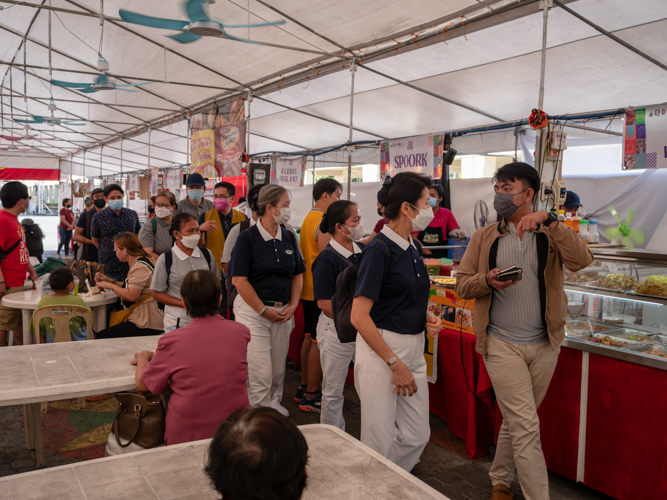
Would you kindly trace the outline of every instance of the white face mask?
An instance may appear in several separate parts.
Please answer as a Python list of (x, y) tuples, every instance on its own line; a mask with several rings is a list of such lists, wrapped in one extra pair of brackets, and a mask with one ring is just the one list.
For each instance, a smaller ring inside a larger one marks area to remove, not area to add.
[(282, 215), (278, 216), (273, 216), (276, 222), (276, 223), (280, 225), (285, 224), (290, 220), (291, 216), (291, 209), (288, 207), (284, 208), (279, 209)]
[(184, 246), (190, 249), (193, 249), (197, 247), (200, 239), (200, 235), (196, 234), (192, 235), (184, 236), (179, 232), (180, 233), (182, 237), (181, 242)]
[(345, 226), (344, 224), (344, 227), (350, 231), (350, 234), (346, 235), (349, 238), (353, 241), (358, 241), (363, 238), (364, 233), (364, 229), (362, 224), (361, 223), (354, 227)]
[(170, 208), (157, 206), (156, 208), (155, 206), (155, 213), (158, 218), (164, 218), (168, 217), (172, 213)]
[[(419, 210), (419, 214), (412, 220), (413, 231), (422, 231), (426, 229), (434, 218), (434, 214), (431, 207)], [(410, 204), (413, 208), (418, 209), (415, 206)]]

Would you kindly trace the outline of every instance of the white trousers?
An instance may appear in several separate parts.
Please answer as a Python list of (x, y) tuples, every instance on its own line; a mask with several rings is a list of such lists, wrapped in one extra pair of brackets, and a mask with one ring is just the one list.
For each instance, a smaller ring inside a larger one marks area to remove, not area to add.
[(355, 383), (361, 401), (361, 441), (405, 470), (410, 472), (418, 461), (430, 437), (428, 386), (424, 353), (425, 337), (423, 332), (417, 335), (405, 335), (380, 329), (379, 331), (386, 343), (411, 371), (417, 384), (418, 390), (412, 397), (397, 395), (392, 372), (385, 362), (370, 348), (358, 333), (356, 342)]
[[(248, 373), (248, 390), (250, 402), (253, 407), (264, 406), (270, 407), (280, 405), (286, 365), (286, 357), (288, 352), (290, 334), (294, 327), (294, 319), (278, 324), (258, 315), (243, 299), (239, 293), (234, 303), (235, 320), (244, 325), (250, 330), (251, 336), (247, 351)], [(278, 311), (284, 310), (285, 306)]]
[(320, 423), (335, 426), (345, 431), (345, 421), (343, 417), (343, 410), (344, 400), (343, 391), (348, 372), (348, 368), (355, 355), (355, 343), (341, 343), (338, 338), (333, 319), (329, 318), (323, 311), (319, 318), (317, 326), (317, 338), (323, 375), (322, 388), (321, 413)]
[(184, 308), (165, 305), (164, 323), (164, 327), (165, 331), (173, 330), (178, 323), (180, 329), (187, 326), (192, 320)]

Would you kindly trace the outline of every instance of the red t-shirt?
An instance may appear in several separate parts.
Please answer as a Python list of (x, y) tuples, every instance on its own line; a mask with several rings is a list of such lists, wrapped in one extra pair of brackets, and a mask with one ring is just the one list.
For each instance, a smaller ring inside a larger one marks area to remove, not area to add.
[(442, 227), (443, 231), (443, 238), (448, 239), (449, 232), (455, 229), (459, 229), (460, 227), (457, 222), (451, 211), (445, 208), (441, 207), (435, 214), (433, 219), (429, 225), (429, 227), (433, 228)]
[[(59, 213), (60, 216), (65, 216), (65, 218), (69, 225), (73, 224), (74, 220), (72, 211), (70, 209), (66, 208), (62, 208)], [(61, 222), (59, 226), (60, 227), (66, 229), (70, 227)]]
[(379, 234), (384, 226), (389, 223), (389, 220), (385, 218), (380, 219), (378, 222), (375, 226), (374, 231), (376, 234)]
[(6, 288), (23, 286), (25, 281), (29, 260), (29, 252), (26, 245), (25, 235), (23, 233), (22, 227), (17, 217), (9, 212), (2, 210), (0, 213), (0, 248), (5, 251), (9, 249), (21, 237), (21, 242), (4, 260), (0, 265), (4, 277)]

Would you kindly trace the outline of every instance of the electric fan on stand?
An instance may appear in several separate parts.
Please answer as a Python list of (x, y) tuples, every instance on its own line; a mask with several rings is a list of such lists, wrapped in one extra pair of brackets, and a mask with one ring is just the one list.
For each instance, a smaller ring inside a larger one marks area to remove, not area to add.
[(474, 212), (474, 218), (475, 228), (479, 229), (486, 226), (488, 222), (489, 212), (487, 204), (482, 200), (478, 200), (475, 205)]

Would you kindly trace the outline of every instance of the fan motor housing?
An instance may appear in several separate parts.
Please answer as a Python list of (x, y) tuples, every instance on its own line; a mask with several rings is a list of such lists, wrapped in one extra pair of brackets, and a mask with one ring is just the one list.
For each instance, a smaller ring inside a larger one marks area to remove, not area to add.
[(109, 78), (106, 80), (101, 82), (97, 82), (93, 84), (93, 88), (97, 90), (115, 90), (116, 87), (114, 82)]
[(199, 22), (194, 22), (188, 25), (188, 31), (196, 35), (203, 36), (211, 36), (215, 37), (223, 35), (224, 31), (221, 25), (215, 22), (209, 21), (197, 21)]

